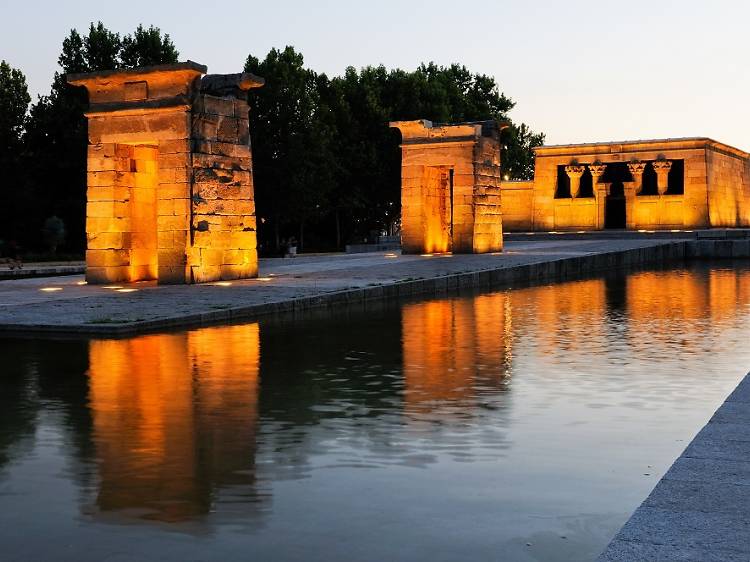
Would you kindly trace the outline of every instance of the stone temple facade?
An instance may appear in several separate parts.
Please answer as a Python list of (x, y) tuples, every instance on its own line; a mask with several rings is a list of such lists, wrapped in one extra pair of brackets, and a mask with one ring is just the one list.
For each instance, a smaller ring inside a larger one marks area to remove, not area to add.
[(546, 146), (536, 149), (534, 181), (502, 183), (502, 190), (505, 229), (511, 231), (546, 231), (615, 229), (660, 230), (750, 226), (750, 154), (722, 143), (706, 138), (671, 139)]
[(206, 75), (207, 67), (190, 61), (182, 63), (66, 76), (70, 84), (87, 88), (89, 94), (88, 129), (87, 230), (87, 282), (102, 283), (156, 280), (160, 283), (189, 283), (257, 277), (256, 223), (248, 117), (247, 90), (261, 86), (264, 80), (249, 74)]
[(426, 120), (391, 122), (390, 127), (400, 130), (402, 137), (402, 222), (401, 226), (402, 248), (403, 253), (480, 253), (501, 251), (503, 246), (500, 183), (500, 157), (499, 134), (504, 125), (495, 121), (490, 121), (445, 125), (435, 125)]

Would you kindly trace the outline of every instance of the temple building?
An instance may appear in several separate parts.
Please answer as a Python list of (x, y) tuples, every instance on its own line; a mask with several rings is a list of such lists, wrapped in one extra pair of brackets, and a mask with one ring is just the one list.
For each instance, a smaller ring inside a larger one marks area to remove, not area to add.
[(190, 283), (253, 277), (257, 275), (256, 221), (249, 135), (247, 90), (261, 86), (264, 80), (250, 74), (206, 75), (206, 66), (188, 62), (131, 69), (67, 75), (69, 84), (85, 87), (89, 92), (87, 188), (87, 282), (102, 283), (156, 280), (160, 283)]
[(622, 229), (647, 230), (750, 226), (750, 154), (708, 138), (673, 139), (544, 146), (536, 149), (535, 172), (533, 181), (502, 182), (503, 214), (504, 228), (508, 231), (544, 231)]
[(401, 226), (402, 248), (403, 253), (480, 253), (501, 251), (503, 246), (500, 192), (500, 155), (499, 134), (504, 125), (496, 121), (488, 121), (435, 126), (428, 120), (390, 122), (391, 127), (401, 131), (402, 171), (402, 222)]

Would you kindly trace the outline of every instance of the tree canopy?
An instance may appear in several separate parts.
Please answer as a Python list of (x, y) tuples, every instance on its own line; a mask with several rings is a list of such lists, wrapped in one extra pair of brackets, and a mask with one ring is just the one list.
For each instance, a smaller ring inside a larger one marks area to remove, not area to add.
[(83, 114), (87, 103), (86, 95), (81, 88), (73, 88), (65, 82), (65, 74), (134, 67), (143, 64), (177, 63), (179, 54), (169, 37), (153, 26), (145, 29), (140, 24), (133, 34), (122, 37), (99, 23), (90, 25), (87, 33), (82, 35), (74, 28), (63, 41), (61, 54), (58, 59), (59, 69), (54, 76), (50, 94), (39, 98), (31, 107), (26, 130), (24, 162), (25, 183), (17, 204), (22, 212), (14, 234), (24, 248), (41, 247), (43, 241), (42, 230), (44, 221), (51, 216), (58, 216), (65, 225), (69, 250), (81, 251), (85, 246), (86, 157), (87, 149), (86, 122)]
[[(400, 167), (399, 134), (388, 127), (389, 121), (423, 119), (444, 123), (507, 118), (515, 103), (501, 92), (493, 77), (471, 71), (459, 63), (446, 66), (426, 63), (411, 71), (374, 66), (356, 69), (349, 66), (341, 76), (329, 77), (305, 67), (303, 55), (291, 47), (271, 50), (263, 59), (248, 55), (244, 69), (266, 78), (266, 86), (249, 93), (256, 199), (261, 249), (272, 253), (282, 238), (293, 236), (307, 249), (339, 249), (349, 241), (369, 237), (373, 232), (391, 231), (400, 219)], [(122, 36), (97, 22), (81, 33), (74, 29), (64, 38), (50, 92), (31, 105), (24, 75), (4, 62), (0, 63), (0, 185), (5, 204), (0, 206), (0, 239), (13, 240), (26, 250), (50, 246), (49, 224), (56, 223), (67, 251), (82, 251), (85, 247), (86, 153), (85, 92), (65, 83), (65, 74), (178, 62), (179, 53), (169, 36), (156, 27), (139, 25), (133, 33)], [(543, 143), (544, 134), (532, 132), (526, 124), (513, 125), (503, 133), (502, 172), (517, 180), (533, 175), (533, 148)]]
[(29, 95), (25, 76), (21, 71), (12, 67), (4, 60), (0, 62), (0, 223), (3, 227), (0, 231), (0, 240), (14, 236), (18, 221), (16, 206), (19, 199), (18, 189), (24, 174), (20, 164), (23, 138), (27, 117), (28, 106), (31, 99)]
[[(400, 159), (398, 133), (388, 128), (389, 121), (421, 119), (444, 123), (497, 119), (506, 120), (515, 103), (501, 92), (494, 78), (472, 72), (462, 65), (439, 66), (433, 63), (423, 64), (411, 72), (398, 69), (389, 70), (384, 67), (347, 68), (343, 76), (331, 78), (305, 68), (302, 55), (289, 46), (282, 51), (273, 49), (262, 62), (253, 56), (248, 57), (245, 69), (264, 77), (267, 85), (251, 94), (251, 134), (253, 138), (255, 185), (261, 245), (271, 251), (281, 237), (296, 236), (305, 247), (305, 231), (313, 248), (320, 249), (339, 249), (347, 240), (367, 238), (372, 233), (392, 230), (400, 215)], [(503, 135), (503, 173), (515, 179), (527, 179), (533, 175), (533, 147), (543, 144), (544, 135), (532, 132), (524, 123), (507, 128)]]

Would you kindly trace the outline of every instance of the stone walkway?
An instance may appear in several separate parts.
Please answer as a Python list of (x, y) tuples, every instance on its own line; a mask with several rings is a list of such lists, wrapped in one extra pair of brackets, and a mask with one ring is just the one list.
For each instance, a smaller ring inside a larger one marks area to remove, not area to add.
[(750, 373), (738, 386), (677, 460), (599, 558), (597, 562), (631, 562), (638, 561), (661, 562), (745, 562), (750, 560)]
[(624, 265), (631, 265), (684, 256), (684, 243), (666, 240), (562, 240), (558, 241), (509, 242), (502, 254), (435, 256), (401, 255), (397, 253), (303, 256), (293, 259), (263, 259), (260, 264), (261, 277), (257, 279), (198, 285), (157, 285), (151, 282), (105, 286), (86, 285), (81, 276), (0, 281), (0, 331), (10, 333), (47, 331), (109, 335), (126, 334), (169, 327), (225, 322), (275, 312), (408, 295), (433, 293), (462, 287), (499, 285), (519, 281), (549, 280)]

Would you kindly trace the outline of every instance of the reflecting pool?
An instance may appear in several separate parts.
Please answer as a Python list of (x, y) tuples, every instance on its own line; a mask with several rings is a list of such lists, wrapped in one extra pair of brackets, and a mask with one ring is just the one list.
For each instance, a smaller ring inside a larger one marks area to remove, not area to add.
[(3, 560), (172, 560), (345, 561), (424, 560), (592, 561), (750, 367), (750, 266), (698, 264), (681, 269), (620, 272), (566, 283), (355, 309), (123, 339), (91, 340), (0, 340), (0, 541)]

